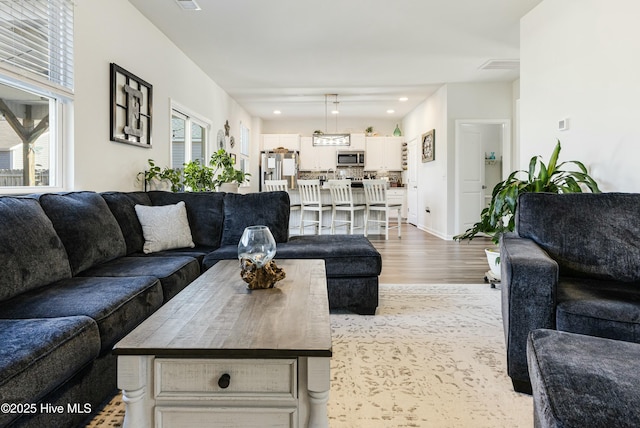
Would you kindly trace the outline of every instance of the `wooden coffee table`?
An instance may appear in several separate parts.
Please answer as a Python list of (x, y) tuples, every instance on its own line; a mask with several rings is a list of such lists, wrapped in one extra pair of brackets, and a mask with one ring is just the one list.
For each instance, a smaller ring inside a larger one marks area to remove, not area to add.
[(156, 427), (328, 427), (327, 406), (330, 384), (331, 334), (324, 260), (278, 260), (278, 265), (284, 268), (287, 276), (272, 289), (250, 291), (240, 277), (239, 263), (236, 259), (217, 263), (120, 341), (113, 350), (118, 357), (118, 387), (123, 390), (123, 400), (126, 405), (125, 428)]

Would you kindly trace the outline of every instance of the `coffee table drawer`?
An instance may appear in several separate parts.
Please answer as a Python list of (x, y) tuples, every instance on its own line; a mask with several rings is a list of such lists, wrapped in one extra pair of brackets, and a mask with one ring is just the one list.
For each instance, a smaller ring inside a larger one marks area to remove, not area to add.
[(181, 399), (192, 397), (225, 399), (235, 397), (243, 397), (254, 396), (262, 398), (293, 399), (297, 398), (297, 359), (174, 359), (156, 358), (154, 363), (155, 377), (155, 398), (160, 399)]
[(294, 408), (254, 408), (250, 407), (240, 408), (211, 408), (193, 407), (183, 408), (158, 406), (155, 412), (156, 427), (165, 428), (228, 428), (232, 427), (245, 428), (297, 428), (298, 411)]

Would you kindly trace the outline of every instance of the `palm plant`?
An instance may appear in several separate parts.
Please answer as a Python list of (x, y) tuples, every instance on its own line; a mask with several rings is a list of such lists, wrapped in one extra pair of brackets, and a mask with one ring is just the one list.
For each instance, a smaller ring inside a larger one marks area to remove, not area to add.
[[(533, 156), (529, 163), (528, 171), (522, 170), (513, 171), (504, 181), (499, 183), (493, 188), (490, 205), (482, 210), (480, 220), (462, 234), (454, 236), (454, 240), (472, 240), (476, 235), (481, 234), (491, 237), (493, 242), (497, 244), (502, 234), (514, 230), (518, 196), (522, 193), (533, 192), (568, 193), (580, 193), (584, 190), (588, 190), (593, 193), (600, 193), (597, 183), (589, 174), (584, 164), (578, 161), (568, 161), (557, 164), (562, 145), (558, 141), (547, 164), (542, 161), (540, 156)], [(577, 170), (563, 170), (564, 165), (573, 165)], [(525, 179), (518, 178), (525, 174)]]

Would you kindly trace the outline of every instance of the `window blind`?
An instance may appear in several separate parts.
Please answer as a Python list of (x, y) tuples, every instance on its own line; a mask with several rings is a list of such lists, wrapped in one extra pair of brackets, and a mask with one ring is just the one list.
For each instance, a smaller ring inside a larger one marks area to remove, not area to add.
[(0, 64), (8, 68), (13, 67), (47, 80), (52, 83), (73, 91), (73, 0), (0, 0)]

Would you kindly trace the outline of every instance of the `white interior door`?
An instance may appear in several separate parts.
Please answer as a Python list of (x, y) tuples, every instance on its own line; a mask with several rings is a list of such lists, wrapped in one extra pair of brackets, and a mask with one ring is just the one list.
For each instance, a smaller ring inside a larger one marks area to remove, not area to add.
[[(487, 206), (494, 185), (505, 177), (511, 169), (511, 129), (510, 120), (502, 119), (491, 120), (484, 119), (480, 120), (457, 120), (455, 141), (456, 147), (456, 185), (455, 189), (456, 203), (455, 220), (456, 234), (462, 233), (479, 220), (481, 211)], [(496, 160), (486, 160), (485, 156), (493, 152)]]
[(417, 138), (412, 140), (407, 143), (407, 222), (416, 226), (418, 222), (418, 173), (417, 169), (418, 163)]
[(484, 154), (482, 142), (482, 132), (470, 124), (470, 126), (462, 125), (458, 130), (457, 136), (459, 157), (457, 155), (458, 167), (458, 186), (459, 192), (458, 201), (459, 203), (457, 229), (457, 234), (467, 229), (477, 222), (480, 217), (480, 213), (484, 206)]

